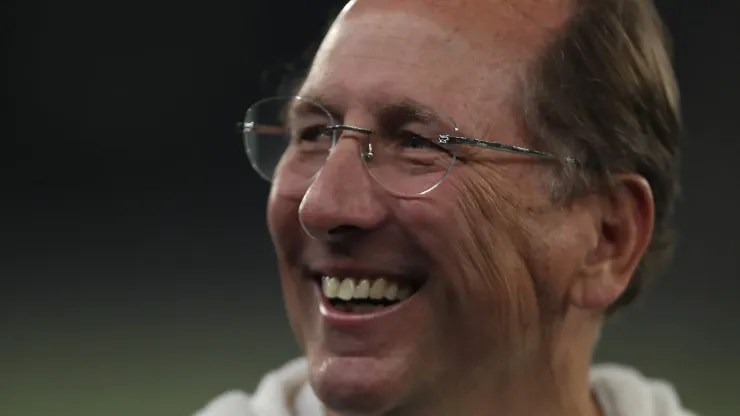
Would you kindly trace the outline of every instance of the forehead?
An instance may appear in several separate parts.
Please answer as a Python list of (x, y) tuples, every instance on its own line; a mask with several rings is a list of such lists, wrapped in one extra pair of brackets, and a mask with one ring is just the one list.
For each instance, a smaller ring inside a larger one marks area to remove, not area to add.
[(486, 9), (471, 9), (473, 2), (452, 0), (448, 3), (418, 0), (391, 2), (380, 0), (366, 0), (350, 4), (331, 28), (319, 50), (300, 94), (320, 97), (345, 111), (403, 100), (421, 103), (460, 122), (475, 122), (476, 112), (483, 111), (492, 123), (502, 113), (491, 108), (505, 108), (517, 90), (520, 71), (534, 55), (542, 30), (531, 23), (524, 25), (521, 11), (513, 10), (503, 2), (495, 7), (488, 0)]

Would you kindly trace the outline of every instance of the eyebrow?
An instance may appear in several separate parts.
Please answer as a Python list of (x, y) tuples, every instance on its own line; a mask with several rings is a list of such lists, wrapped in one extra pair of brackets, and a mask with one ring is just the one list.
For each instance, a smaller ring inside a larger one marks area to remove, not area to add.
[(287, 116), (302, 115), (313, 115), (326, 116), (325, 112), (324, 112), (318, 107), (314, 104), (319, 104), (325, 108), (330, 111), (331, 115), (334, 116), (334, 114), (330, 109), (320, 102), (314, 99), (309, 97), (301, 96), (301, 98), (305, 98), (307, 100), (299, 100), (294, 102), (287, 110)]
[(417, 101), (409, 99), (405, 99), (398, 102), (379, 106), (378, 111), (380, 117), (383, 118), (410, 120), (426, 123), (439, 122), (444, 119), (435, 111), (431, 108)]
[[(409, 97), (396, 102), (389, 103), (373, 102), (370, 107), (372, 113), (381, 121), (385, 123), (418, 122), (426, 124), (438, 123), (455, 124), (452, 120), (441, 115), (430, 107)], [(318, 104), (327, 109), (333, 117), (341, 119), (342, 107), (326, 97), (321, 95), (315, 95), (305, 94), (300, 96), (311, 102)]]

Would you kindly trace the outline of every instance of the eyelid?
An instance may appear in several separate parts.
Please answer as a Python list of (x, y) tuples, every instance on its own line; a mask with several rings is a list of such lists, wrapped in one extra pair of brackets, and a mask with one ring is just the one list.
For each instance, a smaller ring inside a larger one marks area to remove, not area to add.
[(402, 130), (402, 132), (407, 132), (419, 139), (428, 142), (430, 147), (449, 153), (451, 152), (450, 146), (445, 146), (440, 143), (438, 139), (439, 135), (434, 135), (430, 136), (424, 135), (414, 132), (407, 130)]
[(333, 135), (336, 131), (337, 130), (330, 125), (317, 125), (316, 127), (319, 129), (322, 134)]
[(404, 129), (403, 129), (399, 131), (403, 134), (407, 134), (413, 136), (415, 136), (419, 138), (423, 138), (429, 140), (429, 138), (427, 135), (413, 131), (414, 130)]

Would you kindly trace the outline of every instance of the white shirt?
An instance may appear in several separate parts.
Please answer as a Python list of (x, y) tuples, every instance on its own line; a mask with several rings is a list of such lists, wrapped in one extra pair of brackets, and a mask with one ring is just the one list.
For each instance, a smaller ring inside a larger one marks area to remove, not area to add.
[[(313, 392), (307, 381), (307, 365), (305, 359), (300, 358), (287, 363), (281, 368), (268, 374), (263, 378), (254, 394), (249, 395), (241, 391), (229, 391), (217, 397), (193, 416), (323, 416), (323, 406)], [(592, 390), (605, 416), (696, 416), (696, 414), (682, 407), (674, 388), (665, 381), (648, 379), (633, 369), (615, 365), (596, 365), (591, 372), (591, 382)]]

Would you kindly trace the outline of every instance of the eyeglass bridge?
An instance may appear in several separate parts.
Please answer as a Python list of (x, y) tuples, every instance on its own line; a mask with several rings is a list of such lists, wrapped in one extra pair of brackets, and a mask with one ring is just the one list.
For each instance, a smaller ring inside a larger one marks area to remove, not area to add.
[[(365, 134), (374, 134), (375, 130), (371, 129), (348, 125), (331, 125), (327, 126), (327, 130), (335, 132), (344, 130), (357, 132)], [(366, 162), (371, 161), (374, 156), (372, 147), (372, 143), (368, 143), (368, 150), (361, 153), (362, 160)]]

